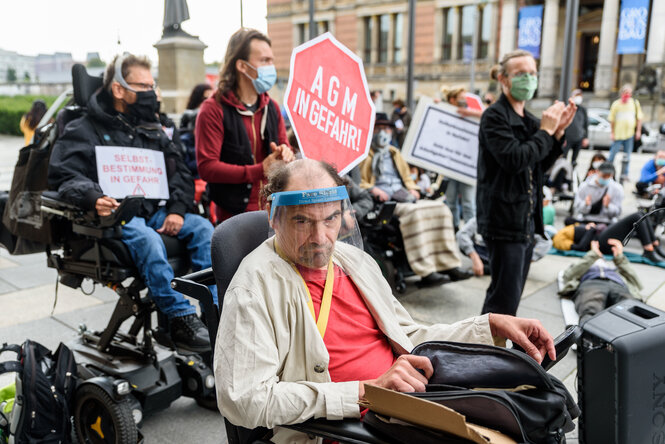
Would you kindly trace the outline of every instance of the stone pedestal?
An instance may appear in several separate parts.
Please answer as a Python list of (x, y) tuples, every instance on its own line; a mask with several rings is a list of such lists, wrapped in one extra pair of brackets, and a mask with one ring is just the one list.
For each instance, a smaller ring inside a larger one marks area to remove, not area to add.
[(207, 46), (196, 37), (184, 35), (164, 37), (153, 46), (158, 50), (159, 64), (159, 71), (158, 84), (160, 88), (162, 97), (162, 110), (167, 113), (181, 113), (185, 110), (188, 98), (194, 86), (205, 81), (205, 66), (203, 56), (203, 51)]

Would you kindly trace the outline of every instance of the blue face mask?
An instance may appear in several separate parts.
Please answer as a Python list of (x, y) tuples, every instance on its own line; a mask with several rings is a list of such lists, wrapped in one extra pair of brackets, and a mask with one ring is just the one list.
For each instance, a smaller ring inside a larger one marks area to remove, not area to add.
[(606, 179), (601, 177), (598, 177), (598, 182), (600, 185), (605, 186), (609, 184), (610, 179)]
[(247, 62), (244, 62), (249, 66), (254, 69), (257, 73), (257, 79), (252, 79), (249, 75), (245, 74), (251, 80), (254, 87), (258, 94), (261, 94), (270, 90), (275, 83), (277, 78), (275, 66), (273, 65), (260, 66), (259, 68), (256, 68)]
[(657, 159), (656, 160), (656, 165), (660, 167), (665, 166), (665, 159), (661, 158)]

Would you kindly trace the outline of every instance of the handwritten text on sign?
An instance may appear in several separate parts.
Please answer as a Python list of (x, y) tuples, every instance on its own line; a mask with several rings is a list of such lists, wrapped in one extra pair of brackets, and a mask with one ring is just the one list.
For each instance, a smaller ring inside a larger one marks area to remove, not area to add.
[(471, 119), (462, 117), (457, 113), (457, 109), (447, 104), (433, 104), (430, 98), (422, 98), (419, 102), (402, 150), (403, 154), (408, 163), (443, 174), (447, 177), (475, 186), (477, 173), (478, 139), (479, 124)]
[(142, 195), (149, 199), (169, 199), (168, 181), (166, 172), (164, 156), (162, 152), (148, 149), (112, 146), (95, 146), (98, 178), (100, 186), (105, 194), (116, 199), (122, 199), (129, 195)]

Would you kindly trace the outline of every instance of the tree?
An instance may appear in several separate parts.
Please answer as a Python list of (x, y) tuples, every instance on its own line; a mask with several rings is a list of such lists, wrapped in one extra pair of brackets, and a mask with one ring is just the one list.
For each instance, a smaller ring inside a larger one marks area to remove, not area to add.
[(30, 82), (31, 78), (29, 73), (26, 71), (25, 73), (24, 71), (23, 81), (26, 82)]
[(9, 67), (7, 70), (7, 82), (9, 82), (11, 83), (16, 81), (17, 79), (16, 69), (12, 67)]
[(91, 58), (87, 63), (87, 67), (90, 68), (105, 67), (106, 65), (104, 61), (103, 61), (99, 58)]

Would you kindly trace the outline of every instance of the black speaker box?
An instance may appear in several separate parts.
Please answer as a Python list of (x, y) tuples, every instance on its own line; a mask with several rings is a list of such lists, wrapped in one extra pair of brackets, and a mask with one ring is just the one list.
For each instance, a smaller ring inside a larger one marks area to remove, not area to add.
[(585, 444), (646, 444), (665, 443), (665, 313), (635, 300), (625, 300), (597, 314), (583, 325), (583, 332), (578, 349), (578, 400), (582, 413), (579, 420), (579, 442)]

